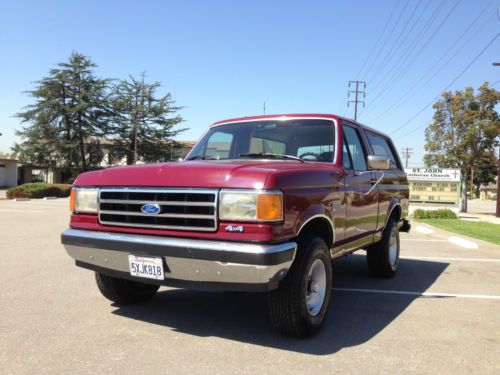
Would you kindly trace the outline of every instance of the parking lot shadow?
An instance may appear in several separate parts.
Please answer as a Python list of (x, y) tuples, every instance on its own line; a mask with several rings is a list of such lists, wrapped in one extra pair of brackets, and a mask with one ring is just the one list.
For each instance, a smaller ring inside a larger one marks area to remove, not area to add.
[[(334, 290), (328, 316), (319, 334), (307, 340), (294, 339), (280, 334), (272, 329), (267, 319), (266, 294), (250, 293), (219, 293), (201, 292), (178, 289), (170, 289), (159, 292), (150, 302), (142, 305), (117, 307), (113, 314), (147, 322), (188, 334), (204, 337), (214, 336), (232, 340), (286, 350), (318, 355), (332, 354), (343, 348), (361, 344), (369, 340), (380, 332), (402, 313), (418, 296), (413, 295), (352, 292)], [(401, 259), (399, 272), (393, 279), (385, 280), (374, 279), (369, 276), (364, 256), (354, 255), (334, 262), (333, 266), (334, 278), (334, 287), (393, 290), (401, 290), (419, 293), (425, 292), (446, 269), (448, 263)]]

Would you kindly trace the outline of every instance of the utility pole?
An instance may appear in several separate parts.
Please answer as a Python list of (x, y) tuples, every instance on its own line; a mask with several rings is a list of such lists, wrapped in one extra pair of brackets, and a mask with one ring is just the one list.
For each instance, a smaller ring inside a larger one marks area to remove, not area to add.
[[(349, 81), (348, 90), (348, 108), (350, 103), (354, 103), (355, 108), (354, 115), (354, 120), (357, 121), (357, 119), (358, 103), (362, 103), (364, 108), (365, 104), (364, 100), (366, 95), (365, 90), (366, 92), (366, 83), (365, 81), (361, 81), (355, 80), (357, 81)], [(353, 100), (349, 100), (351, 93), (355, 94), (355, 99)], [(363, 100), (358, 99), (358, 97), (362, 94), (363, 96)], [(359, 89), (362, 84), (364, 91), (360, 91)], [(351, 90), (351, 85), (355, 86), (355, 90)]]
[(266, 103), (264, 100), (263, 105), (263, 115), (267, 114), (266, 113)]
[(402, 155), (405, 160), (405, 168), (408, 168), (408, 161), (413, 153), (413, 149), (407, 147), (402, 149), (401, 150)]
[[(497, 171), (497, 188), (496, 207), (496, 217), (500, 219), (500, 143), (499, 145), (499, 153), (497, 161), (498, 166)], [(495, 62), (494, 61), (493, 66), (500, 66), (500, 62)], [(500, 12), (497, 12), (497, 16), (498, 16), (500, 20)]]

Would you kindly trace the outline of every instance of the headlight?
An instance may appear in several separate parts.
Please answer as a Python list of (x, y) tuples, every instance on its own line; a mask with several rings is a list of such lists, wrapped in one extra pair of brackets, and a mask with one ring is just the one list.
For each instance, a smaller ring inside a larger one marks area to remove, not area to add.
[(98, 189), (92, 188), (73, 188), (71, 192), (70, 201), (70, 208), (72, 212), (85, 213), (97, 213)]
[(221, 220), (240, 221), (281, 221), (283, 218), (283, 198), (281, 192), (258, 190), (222, 190), (220, 193), (219, 208), (219, 217)]

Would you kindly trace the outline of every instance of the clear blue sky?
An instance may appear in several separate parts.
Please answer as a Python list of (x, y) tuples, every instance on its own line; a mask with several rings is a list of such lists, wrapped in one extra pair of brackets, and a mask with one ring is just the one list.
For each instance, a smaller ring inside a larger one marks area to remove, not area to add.
[[(185, 106), (181, 113), (189, 130), (178, 139), (196, 140), (210, 123), (224, 118), (261, 114), (265, 100), (268, 113), (319, 112), (352, 115), (352, 108), (345, 108), (348, 80), (363, 79), (367, 81), (366, 106), (360, 110), (360, 121), (389, 133), (397, 140), (398, 149), (413, 146), (415, 153), (412, 162), (418, 165), (423, 154), (423, 125), (432, 119), (432, 107), (427, 106), (480, 52), (500, 30), (500, 20), (496, 13), (498, 1), (487, 0), (283, 1), (79, 1), (3, 1), (0, 11), (0, 131), (0, 151), (9, 151), (16, 138), (14, 132), (21, 125), (13, 115), (32, 100), (21, 92), (29, 89), (57, 63), (66, 60), (73, 50), (91, 57), (98, 64), (97, 75), (120, 78), (146, 71), (150, 80), (162, 81), (165, 91), (171, 91), (178, 105)], [(466, 72), (451, 85), (452, 90), (471, 85), (476, 87), (486, 80), (492, 83), (500, 79), (500, 67), (493, 67), (491, 62), (500, 60), (500, 36)], [(422, 110), (416, 117), (398, 132), (393, 131)], [(417, 132), (398, 138), (419, 127)], [(466, 31), (484, 9), (482, 16)], [(450, 52), (435, 66), (450, 47)], [(369, 55), (378, 39), (378, 47)], [(395, 109), (390, 107), (404, 99)], [(370, 57), (362, 72), (363, 63)]]

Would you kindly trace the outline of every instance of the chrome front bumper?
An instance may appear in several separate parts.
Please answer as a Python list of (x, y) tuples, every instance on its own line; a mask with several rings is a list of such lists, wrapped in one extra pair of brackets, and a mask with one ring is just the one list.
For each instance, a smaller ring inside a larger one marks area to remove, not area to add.
[[(223, 290), (253, 290), (258, 291), (274, 289), (286, 275), (293, 261), (297, 245), (294, 241), (271, 245), (203, 240), (114, 233), (72, 229), (62, 232), (61, 241), (69, 255), (76, 260), (76, 265), (109, 275), (143, 282), (194, 288), (208, 290), (216, 289)], [(128, 254), (163, 257), (164, 262), (165, 280), (144, 279), (131, 276), (129, 271)]]

